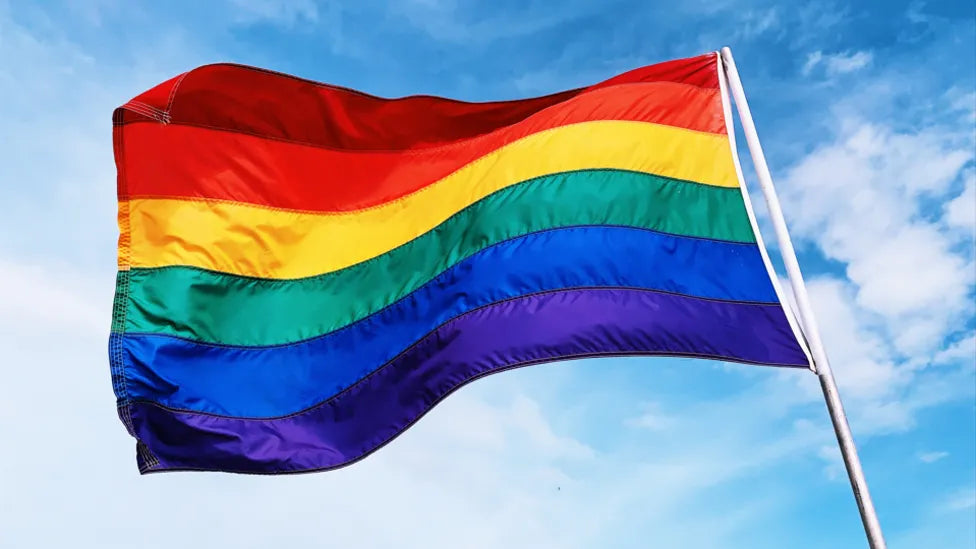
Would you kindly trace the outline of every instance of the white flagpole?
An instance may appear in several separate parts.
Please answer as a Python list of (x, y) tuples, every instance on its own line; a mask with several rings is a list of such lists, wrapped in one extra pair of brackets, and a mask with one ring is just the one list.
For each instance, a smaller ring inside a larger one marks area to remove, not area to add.
[(885, 549), (886, 545), (857, 452), (855, 444), (819, 332), (799, 266), (779, 202), (731, 51), (728, 47), (723, 47), (721, 54), (729, 87), (733, 95), (743, 129), (776, 235), (798, 308), (801, 326), (813, 356), (815, 370), (819, 378), (826, 402), (871, 549)]

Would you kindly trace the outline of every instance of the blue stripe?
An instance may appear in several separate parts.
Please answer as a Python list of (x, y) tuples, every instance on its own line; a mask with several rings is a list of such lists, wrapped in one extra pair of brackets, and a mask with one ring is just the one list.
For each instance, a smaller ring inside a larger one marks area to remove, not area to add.
[(612, 287), (641, 288), (730, 301), (773, 302), (777, 300), (757, 246), (669, 235), (641, 229), (617, 227), (578, 227), (536, 233), (490, 247), (456, 265), (390, 307), (335, 332), (311, 340), (275, 347), (232, 347), (192, 342), (170, 336), (126, 333), (124, 337), (127, 388), (131, 399), (154, 401), (173, 408), (238, 417), (275, 417), (294, 413), (327, 399), (376, 370), (429, 332), (454, 317), (490, 303), (545, 291), (583, 287)]

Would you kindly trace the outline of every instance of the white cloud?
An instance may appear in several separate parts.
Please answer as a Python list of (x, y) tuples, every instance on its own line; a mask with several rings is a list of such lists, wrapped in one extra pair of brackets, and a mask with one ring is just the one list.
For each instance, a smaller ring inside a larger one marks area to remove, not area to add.
[(933, 128), (911, 133), (897, 133), (886, 127), (849, 120), (841, 120), (837, 141), (817, 148), (788, 171), (780, 190), (796, 236), (815, 242), (827, 256), (845, 263), (848, 276), (855, 286), (857, 303), (867, 311), (881, 315), (900, 353), (934, 353), (957, 321), (972, 310), (967, 297), (973, 286), (974, 259), (956, 252), (955, 241), (942, 230), (940, 222), (927, 220), (922, 214), (920, 199), (941, 196), (960, 178), (964, 167), (974, 158), (968, 144), (959, 143), (954, 133)]
[(905, 374), (899, 371), (883, 338), (870, 324), (870, 320), (854, 306), (854, 288), (849, 284), (837, 278), (818, 277), (810, 280), (807, 285), (822, 337), (844, 397), (854, 399), (879, 399), (889, 396), (907, 382)]
[(958, 87), (952, 87), (946, 93), (946, 97), (953, 112), (966, 114), (973, 122), (976, 122), (976, 91), (963, 89)]
[(820, 64), (823, 59), (823, 55), (822, 51), (818, 50), (808, 54), (807, 58), (801, 70), (804, 75), (810, 74), (815, 67)]
[(671, 428), (675, 423), (675, 419), (668, 416), (660, 411), (660, 405), (657, 403), (645, 403), (640, 414), (627, 419), (625, 423), (629, 426), (654, 431), (663, 431)]
[(801, 70), (802, 74), (809, 75), (818, 67), (822, 66), (827, 77), (832, 77), (857, 71), (869, 65), (873, 59), (873, 53), (868, 51), (844, 52), (832, 54), (824, 54), (820, 49), (808, 54), (807, 58)]
[[(827, 276), (816, 276), (807, 281), (808, 290), (826, 348), (855, 433), (861, 437), (904, 432), (914, 427), (917, 411), (951, 401), (970, 398), (975, 389), (971, 381), (976, 370), (976, 360), (962, 360), (973, 347), (973, 338), (964, 339), (934, 355), (925, 355), (925, 361), (902, 360), (888, 337), (885, 318), (859, 307), (856, 297), (856, 286), (849, 281)], [(822, 399), (818, 387), (807, 387), (807, 395), (812, 401)], [(932, 366), (932, 375), (922, 375), (921, 369)], [(829, 468), (832, 477), (837, 471)]]
[(964, 487), (950, 494), (938, 505), (938, 509), (945, 512), (952, 512), (967, 511), (976, 507), (976, 490), (972, 487)]
[(871, 52), (859, 51), (852, 53), (842, 53), (826, 56), (824, 60), (826, 67), (827, 75), (845, 74), (859, 70), (870, 64), (873, 59), (873, 55)]
[(945, 364), (959, 362), (965, 362), (971, 364), (976, 363), (976, 335), (970, 335), (970, 336), (955, 342), (938, 352), (932, 359), (931, 364)]
[(943, 459), (949, 456), (949, 453), (944, 451), (935, 451), (933, 452), (927, 452), (919, 453), (917, 457), (922, 462), (928, 464), (934, 463)]
[(832, 481), (837, 481), (844, 478), (845, 468), (843, 457), (837, 444), (830, 444), (822, 446), (817, 450), (817, 454), (824, 463), (823, 468), (823, 473), (826, 478)]
[(737, 26), (737, 41), (743, 39), (751, 39), (757, 37), (780, 27), (781, 23), (778, 10), (774, 7), (769, 9), (750, 10), (743, 13)]
[[(973, 398), (976, 369), (976, 342), (964, 327), (974, 311), (972, 297), (976, 280), (972, 231), (959, 232), (970, 224), (965, 206), (973, 177), (974, 139), (965, 120), (951, 119), (948, 126), (935, 123), (904, 127), (864, 121), (850, 107), (862, 98), (855, 92), (854, 99), (841, 97), (833, 107), (835, 137), (810, 151), (785, 172), (778, 186), (794, 239), (801, 249), (811, 244), (839, 266), (820, 267), (831, 274), (808, 274), (811, 298), (855, 433), (860, 437), (907, 431), (914, 427), (918, 411), (950, 401)], [(821, 68), (828, 74), (867, 64), (871, 57), (846, 55), (843, 63), (818, 51), (808, 57), (805, 73)], [(874, 103), (896, 102), (898, 89), (887, 76), (862, 83), (874, 92)], [(958, 94), (947, 94), (932, 105), (931, 109), (959, 109)], [(826, 469), (832, 474), (839, 474), (835, 463)]]
[(966, 230), (971, 234), (976, 232), (976, 170), (969, 169), (965, 178), (965, 184), (964, 189), (961, 194), (945, 204), (944, 209), (944, 217), (945, 221), (949, 226)]

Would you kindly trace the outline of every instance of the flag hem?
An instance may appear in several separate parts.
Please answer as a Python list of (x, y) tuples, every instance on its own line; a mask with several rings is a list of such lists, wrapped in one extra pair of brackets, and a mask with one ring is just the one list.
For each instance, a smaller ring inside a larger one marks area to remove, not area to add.
[(109, 342), (109, 358), (111, 379), (116, 400), (117, 413), (126, 430), (136, 440), (137, 466), (141, 472), (145, 466), (153, 467), (158, 465), (159, 461), (139, 438), (133, 423), (131, 412), (132, 402), (127, 387), (123, 342), (126, 326), (126, 316), (128, 308), (130, 280), (130, 227), (127, 184), (125, 169), (123, 132), (124, 106), (115, 110), (113, 114), (113, 144), (117, 175), (118, 226), (119, 230), (118, 247), (118, 269), (113, 303)]
[(808, 361), (808, 369), (816, 374), (816, 367), (813, 360), (808, 341), (796, 316), (794, 309), (785, 297), (778, 276), (773, 268), (758, 225), (739, 159), (732, 116), (731, 105), (724, 68), (724, 63), (720, 52), (716, 51), (718, 78), (721, 97), (728, 138), (736, 174), (748, 217), (753, 229), (754, 236), (770, 280), (788, 323), (800, 347)]

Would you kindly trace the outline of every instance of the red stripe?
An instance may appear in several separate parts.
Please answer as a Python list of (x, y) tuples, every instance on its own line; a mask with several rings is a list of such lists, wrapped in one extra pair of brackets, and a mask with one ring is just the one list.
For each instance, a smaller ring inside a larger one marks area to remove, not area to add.
[(222, 64), (204, 66), (174, 78), (134, 98), (122, 118), (121, 123), (159, 119), (150, 115), (143, 106), (155, 108), (167, 115), (171, 123), (217, 128), (338, 149), (369, 150), (400, 150), (439, 145), (469, 138), (512, 125), (539, 111), (588, 91), (617, 84), (645, 82), (672, 82), (718, 90), (717, 61), (714, 53), (692, 58), (670, 61), (633, 70), (596, 85), (537, 98), (501, 102), (471, 103), (429, 96), (414, 96), (397, 99), (384, 99), (349, 90), (250, 67)]
[(627, 120), (659, 123), (723, 135), (725, 128), (719, 91), (679, 84), (659, 83), (623, 85), (592, 91), (552, 107), (514, 125), (484, 135), (440, 147), (406, 151), (341, 151), (261, 138), (240, 133), (169, 124), (134, 124), (123, 127), (129, 197), (188, 197), (221, 199), (283, 208), (316, 211), (350, 211), (389, 202), (424, 187), (504, 145), (531, 134), (569, 124), (597, 120)]

